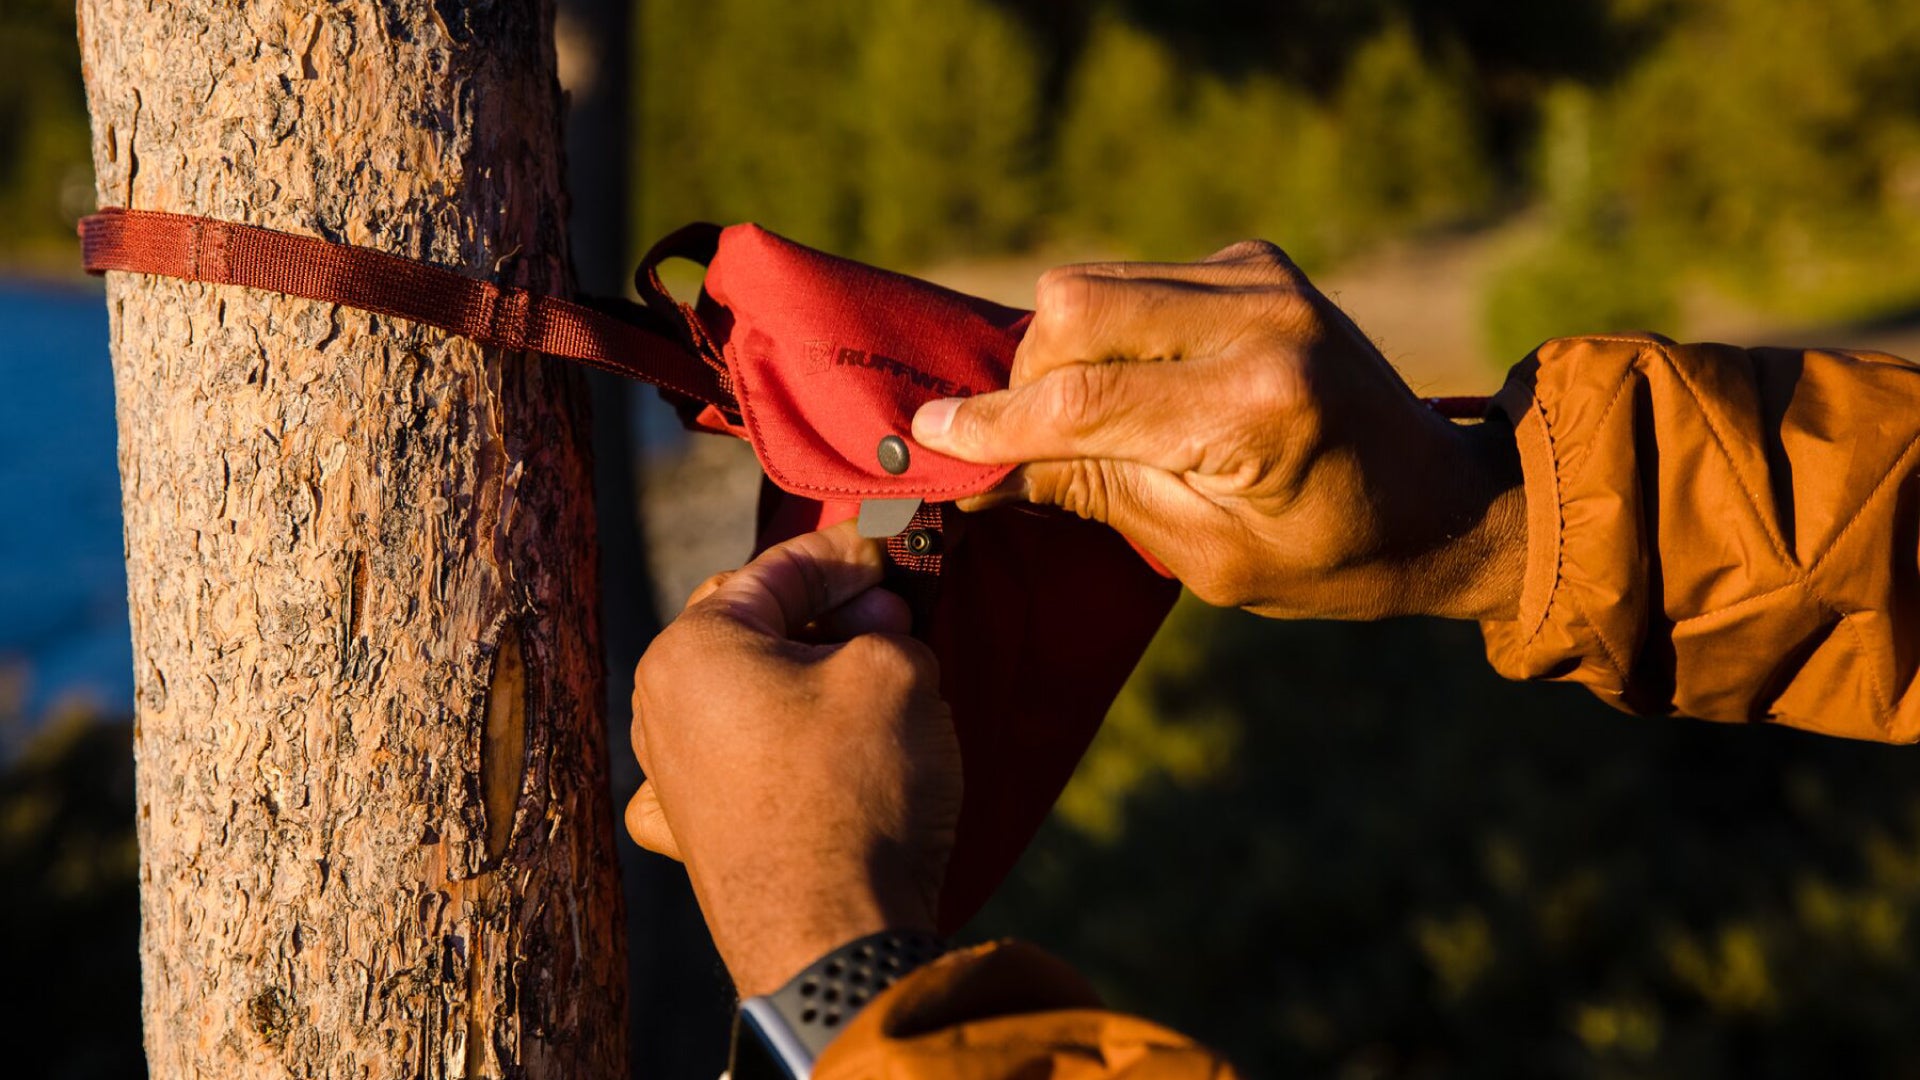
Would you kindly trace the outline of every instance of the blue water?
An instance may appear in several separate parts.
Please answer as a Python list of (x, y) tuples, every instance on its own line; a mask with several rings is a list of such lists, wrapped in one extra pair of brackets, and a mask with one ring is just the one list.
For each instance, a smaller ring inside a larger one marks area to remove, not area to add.
[(0, 281), (0, 673), (25, 676), (25, 716), (31, 720), (58, 706), (76, 704), (117, 716), (131, 715), (133, 693), (106, 309), (99, 290)]

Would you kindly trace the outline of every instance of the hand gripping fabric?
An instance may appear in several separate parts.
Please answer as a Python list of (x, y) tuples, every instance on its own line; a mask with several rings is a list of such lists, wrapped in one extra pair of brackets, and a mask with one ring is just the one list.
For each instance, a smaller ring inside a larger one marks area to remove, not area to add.
[[(992, 489), (1011, 468), (958, 462), (912, 443), (910, 417), (925, 401), (1004, 388), (1030, 314), (813, 250), (749, 224), (714, 232), (682, 232), (651, 252), (640, 270), (643, 296), (658, 288), (653, 269), (662, 258), (679, 255), (710, 262), (700, 303), (684, 313), (694, 331), (718, 343), (737, 396), (737, 411), (708, 406), (695, 425), (742, 434), (751, 441), (767, 476), (761, 499), (759, 543), (764, 545), (853, 516), (868, 498), (919, 498), (927, 501), (905, 531), (887, 541), (893, 587), (915, 604), (919, 632), (940, 658), (943, 695), (953, 709), (966, 774), (959, 831), (942, 898), (941, 931), (950, 934), (984, 903), (1037, 830), (1178, 592), (1178, 584), (1151, 569), (1123, 538), (1104, 526), (1057, 513), (1012, 507), (975, 514), (957, 514), (946, 502)], [(908, 466), (896, 476), (882, 466), (876, 448), (889, 435), (907, 442)]]
[[(964, 759), (964, 802), (938, 920), (944, 934), (964, 924), (996, 888), (1037, 829), (1177, 593), (1177, 584), (1153, 570), (1111, 529), (1058, 514), (1015, 507), (962, 516), (946, 504), (991, 488), (1010, 471), (946, 458), (911, 442), (910, 419), (924, 401), (1004, 388), (1028, 314), (803, 247), (754, 226), (691, 226), (650, 252), (637, 282), (647, 307), (617, 315), (615, 302), (584, 306), (381, 253), (259, 228), (171, 214), (109, 210), (81, 222), (85, 266), (266, 289), (426, 323), (481, 342), (575, 360), (650, 382), (678, 404), (692, 426), (747, 437), (765, 471), (757, 542), (762, 546), (850, 517), (868, 499), (923, 499), (907, 529), (887, 541), (891, 584), (915, 606), (917, 632), (937, 652)], [(661, 288), (655, 267), (675, 255), (709, 264), (698, 303), (679, 305)], [(877, 448), (887, 435), (906, 441), (906, 468), (884, 468)]]

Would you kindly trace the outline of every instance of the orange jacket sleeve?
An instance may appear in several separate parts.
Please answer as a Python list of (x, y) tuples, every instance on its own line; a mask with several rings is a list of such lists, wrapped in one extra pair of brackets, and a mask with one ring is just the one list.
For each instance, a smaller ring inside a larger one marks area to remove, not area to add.
[(1674, 344), (1661, 338), (1634, 336), (1553, 341), (1515, 369), (1495, 403), (1515, 427), (1528, 503), (1528, 561), (1517, 621), (1482, 624), (1490, 660), (1508, 678), (1575, 680), (1618, 707), (1641, 713), (1674, 713), (1713, 720), (1774, 722), (1840, 736), (1906, 743), (1920, 735), (1920, 369), (1884, 354)]
[(1224, 1059), (1175, 1032), (1140, 1019), (1103, 1010), (1093, 989), (1070, 967), (1029, 944), (1006, 942), (956, 952), (909, 976), (869, 1005), (817, 1060), (815, 1080), (1086, 1080), (1097, 1077), (1130, 1080), (1232, 1080), (1236, 1075)]

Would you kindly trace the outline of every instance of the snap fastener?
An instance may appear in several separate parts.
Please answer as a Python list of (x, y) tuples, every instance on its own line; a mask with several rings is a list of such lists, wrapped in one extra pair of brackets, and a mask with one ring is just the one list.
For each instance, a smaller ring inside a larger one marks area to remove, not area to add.
[(938, 551), (940, 544), (939, 537), (933, 530), (922, 528), (913, 528), (906, 533), (905, 542), (909, 553), (918, 556), (931, 555)]
[(910, 464), (910, 451), (905, 441), (900, 436), (889, 434), (880, 440), (877, 450), (878, 461), (883, 470), (892, 475), (899, 475), (905, 472)]

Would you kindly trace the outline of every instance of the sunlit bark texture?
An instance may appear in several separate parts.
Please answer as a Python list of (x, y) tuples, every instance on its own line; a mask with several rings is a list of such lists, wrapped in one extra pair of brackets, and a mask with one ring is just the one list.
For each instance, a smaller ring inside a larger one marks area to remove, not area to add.
[[(108, 277), (136, 673), (146, 1041), (154, 1077), (612, 1077), (624, 1068), (623, 953), (606, 786), (587, 433), (577, 373), (535, 357), (498, 353), (404, 321), (238, 288), (117, 274)], [(550, 4), (539, 0), (485, 4), (80, 0), (81, 29), (101, 204), (216, 216), (380, 249), (544, 289), (562, 286), (567, 275)]]

